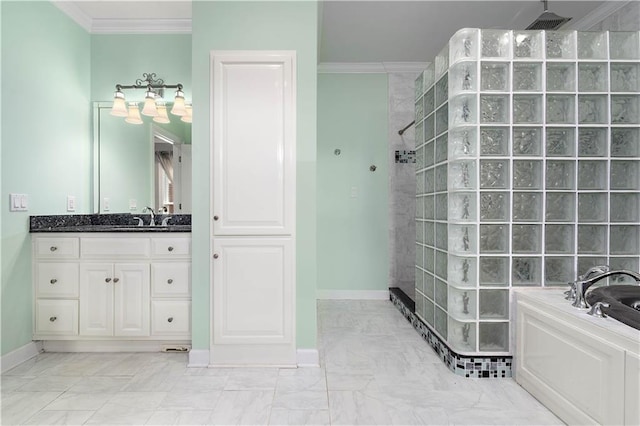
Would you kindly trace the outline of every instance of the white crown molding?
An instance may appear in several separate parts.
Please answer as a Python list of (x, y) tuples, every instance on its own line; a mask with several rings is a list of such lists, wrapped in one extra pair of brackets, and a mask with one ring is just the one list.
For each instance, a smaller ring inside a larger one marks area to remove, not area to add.
[(619, 2), (621, 1), (613, 1), (609, 2), (607, 1), (580, 19), (575, 21), (569, 21), (566, 25), (562, 27), (563, 30), (567, 29), (572, 30), (585, 31), (589, 30), (594, 26), (624, 7), (633, 2), (634, 1)]
[(192, 19), (183, 19), (93, 19), (90, 33), (95, 34), (190, 34), (192, 31)]
[(418, 73), (422, 71), (428, 66), (428, 62), (341, 62), (323, 62), (318, 65), (318, 73), (322, 74), (341, 73), (356, 73), (360, 74), (375, 73)]
[(66, 14), (74, 21), (88, 32), (91, 32), (92, 24), (92, 18), (86, 14), (73, 2), (61, 0), (52, 0), (52, 3), (58, 8)]

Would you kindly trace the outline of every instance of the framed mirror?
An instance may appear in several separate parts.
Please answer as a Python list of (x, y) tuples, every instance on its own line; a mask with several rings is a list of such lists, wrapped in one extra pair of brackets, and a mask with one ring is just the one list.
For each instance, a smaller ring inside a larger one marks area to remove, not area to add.
[(177, 116), (170, 116), (171, 122), (166, 124), (153, 122), (150, 117), (143, 117), (143, 124), (129, 124), (120, 117), (110, 116), (111, 102), (99, 102), (94, 104), (94, 162), (93, 209), (95, 213), (141, 213), (145, 206), (153, 207), (154, 211), (181, 214), (191, 213), (191, 124), (183, 122)]

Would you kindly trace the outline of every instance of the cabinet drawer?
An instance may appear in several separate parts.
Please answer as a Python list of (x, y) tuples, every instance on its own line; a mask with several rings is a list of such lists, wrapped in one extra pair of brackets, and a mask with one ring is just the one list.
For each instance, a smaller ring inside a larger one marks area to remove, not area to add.
[(123, 238), (81, 238), (81, 257), (91, 259), (108, 258), (127, 259), (134, 258), (148, 258), (150, 253), (150, 244), (148, 238), (136, 238), (127, 237)]
[(36, 266), (36, 275), (35, 279), (36, 285), (36, 297), (56, 297), (73, 298), (79, 296), (79, 263), (38, 263)]
[(152, 297), (190, 297), (191, 267), (191, 262), (181, 262), (177, 263), (152, 263), (151, 267), (152, 285)]
[(40, 299), (36, 301), (36, 334), (65, 335), (78, 335), (78, 300), (54, 300)]
[(152, 335), (189, 335), (191, 330), (191, 302), (187, 301), (152, 301)]
[(79, 242), (78, 238), (72, 238), (56, 237), (50, 238), (44, 237), (36, 237), (35, 242), (35, 257), (42, 259), (62, 259), (77, 258), (79, 254)]
[(182, 258), (190, 256), (191, 252), (191, 238), (183, 238), (175, 237), (173, 238), (156, 238), (152, 239), (152, 255), (155, 257), (180, 257)]

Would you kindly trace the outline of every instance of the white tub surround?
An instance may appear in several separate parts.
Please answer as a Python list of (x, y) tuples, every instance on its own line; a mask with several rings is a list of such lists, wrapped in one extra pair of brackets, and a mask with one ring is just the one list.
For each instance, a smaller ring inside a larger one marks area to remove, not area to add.
[(611, 318), (599, 318), (588, 315), (585, 309), (574, 308), (564, 297), (562, 289), (515, 289), (515, 375), (516, 381), (564, 421), (570, 424), (601, 424), (636, 425), (640, 423), (640, 331), (625, 325)]

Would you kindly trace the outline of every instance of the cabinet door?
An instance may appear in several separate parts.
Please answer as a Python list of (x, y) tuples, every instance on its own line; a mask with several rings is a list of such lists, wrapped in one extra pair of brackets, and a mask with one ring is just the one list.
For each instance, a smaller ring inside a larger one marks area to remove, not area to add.
[(89, 336), (113, 336), (113, 308), (114, 298), (113, 265), (102, 263), (89, 263), (80, 265), (80, 335)]
[(215, 235), (292, 235), (294, 229), (295, 199), (295, 52), (248, 52), (218, 51), (212, 53), (212, 86), (213, 112), (212, 144), (213, 160), (213, 231)]
[(114, 309), (115, 323), (115, 336), (148, 336), (150, 333), (150, 281), (149, 264), (116, 264), (114, 268), (114, 273), (115, 305)]
[(294, 269), (293, 260), (293, 242), (291, 238), (217, 238), (214, 244), (213, 279), (213, 339), (212, 360), (214, 364), (247, 363), (262, 363), (289, 364), (295, 362), (294, 325), (294, 312), (295, 290), (293, 284)]

